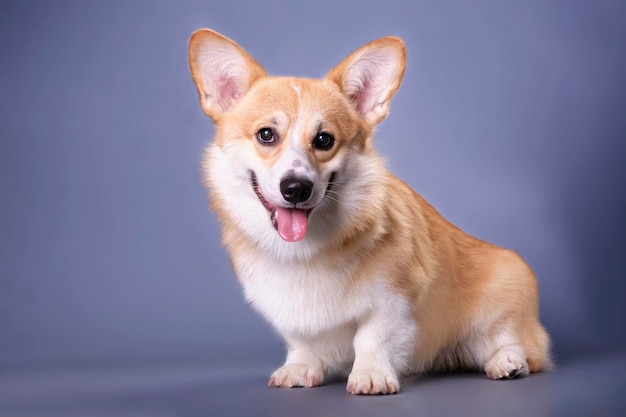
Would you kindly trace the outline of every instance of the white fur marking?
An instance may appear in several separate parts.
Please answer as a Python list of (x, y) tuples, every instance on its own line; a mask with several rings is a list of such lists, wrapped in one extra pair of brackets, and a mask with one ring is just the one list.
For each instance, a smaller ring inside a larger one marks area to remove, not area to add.
[(290, 83), (290, 85), (296, 93), (298, 104), (298, 109), (296, 117), (293, 123), (293, 128), (290, 139), (292, 149), (296, 150), (300, 150), (299, 140), (301, 135), (302, 113), (301, 87), (294, 84), (295, 83)]

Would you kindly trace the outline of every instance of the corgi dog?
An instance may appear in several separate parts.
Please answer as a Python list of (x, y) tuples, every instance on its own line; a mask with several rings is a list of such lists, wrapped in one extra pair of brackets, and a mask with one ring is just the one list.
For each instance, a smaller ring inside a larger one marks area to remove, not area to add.
[(373, 147), (373, 129), (388, 116), (391, 98), (399, 88), (405, 69), (405, 44), (398, 37), (384, 37), (360, 47), (320, 79), (269, 76), (261, 65), (235, 42), (211, 29), (194, 31), (189, 44), (189, 65), (203, 111), (215, 122), (215, 137), (204, 152), (202, 170), (212, 209), (217, 213), (222, 229), (221, 237), (247, 301), (270, 323), (286, 342), (286, 362), (269, 377), (270, 387), (310, 387), (322, 385), (329, 370), (347, 373), (347, 391), (352, 394), (394, 394), (400, 390), (400, 377), (414, 373), (481, 369), (491, 380), (512, 379), (550, 368), (549, 337), (538, 319), (538, 289), (533, 271), (517, 253), (471, 237), (448, 221), (417, 193), (389, 171)]

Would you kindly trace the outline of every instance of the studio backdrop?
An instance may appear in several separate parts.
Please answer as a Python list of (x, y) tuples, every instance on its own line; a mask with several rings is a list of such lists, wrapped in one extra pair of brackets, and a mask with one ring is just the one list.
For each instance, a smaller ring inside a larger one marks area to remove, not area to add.
[(626, 223), (626, 100), (625, 7), (623, 2), (472, 1), (364, 1), (358, 2), (154, 1), (60, 2), (4, 1), (0, 7), (0, 361), (4, 366), (71, 361), (199, 357), (281, 361), (283, 348), (272, 330), (245, 304), (224, 250), (220, 247), (218, 225), (209, 208), (200, 173), (200, 154), (214, 133), (211, 121), (202, 114), (187, 65), (187, 42), (192, 31), (208, 26), (237, 41), (272, 74), (320, 77), (358, 46), (384, 35), (402, 36), (408, 48), (408, 64), (403, 83), (392, 103), (390, 116), (376, 131), (376, 143), (391, 170), (430, 201), (446, 218), (473, 235), (520, 252), (538, 274), (542, 320), (554, 337), (557, 359), (583, 350), (624, 348)]

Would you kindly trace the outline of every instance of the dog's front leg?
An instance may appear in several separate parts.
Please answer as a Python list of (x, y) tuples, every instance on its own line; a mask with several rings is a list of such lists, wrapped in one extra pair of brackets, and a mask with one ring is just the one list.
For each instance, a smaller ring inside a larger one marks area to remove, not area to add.
[(352, 370), (348, 378), (347, 391), (352, 394), (394, 394), (398, 392), (400, 387), (398, 376), (399, 371), (405, 367), (414, 332), (414, 326), (408, 325), (404, 318), (391, 315), (387, 312), (374, 312), (364, 322), (360, 324), (354, 338), (355, 359)]
[(276, 387), (314, 387), (322, 384), (327, 370), (324, 364), (306, 344), (298, 341), (287, 341), (288, 348), (288, 352), (285, 364), (274, 372), (271, 376), (268, 385)]

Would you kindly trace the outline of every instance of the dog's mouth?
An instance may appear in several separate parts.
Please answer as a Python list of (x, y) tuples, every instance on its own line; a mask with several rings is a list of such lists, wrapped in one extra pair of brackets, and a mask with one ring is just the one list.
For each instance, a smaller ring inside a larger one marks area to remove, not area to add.
[[(297, 242), (304, 238), (308, 229), (308, 218), (314, 207), (305, 209), (293, 207), (283, 207), (274, 205), (267, 200), (263, 195), (260, 189), (255, 173), (251, 170), (251, 184), (254, 191), (259, 200), (270, 214), (270, 219), (274, 228), (275, 228), (282, 239), (288, 242)], [(332, 173), (327, 186), (326, 193), (331, 189), (335, 175), (336, 174)]]

